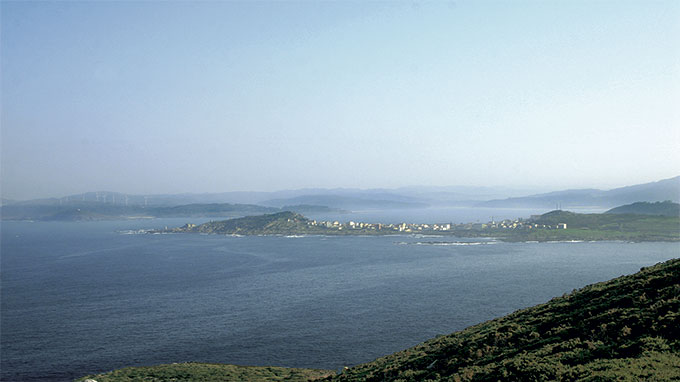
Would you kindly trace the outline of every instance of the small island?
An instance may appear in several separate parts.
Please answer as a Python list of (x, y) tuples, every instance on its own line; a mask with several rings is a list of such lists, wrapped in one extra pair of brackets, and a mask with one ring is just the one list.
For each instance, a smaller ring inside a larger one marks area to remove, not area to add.
[(528, 241), (622, 240), (629, 241), (680, 241), (680, 217), (676, 215), (657, 215), (622, 213), (608, 211), (601, 214), (582, 214), (559, 210), (555, 210), (542, 215), (531, 216), (527, 219), (518, 218), (514, 220), (492, 221), (485, 223), (431, 223), (427, 224), (411, 223), (388, 224), (367, 222), (316, 221), (290, 211), (210, 222), (198, 225), (189, 223), (181, 227), (149, 231), (151, 233), (196, 233), (230, 235), (379, 235), (416, 234), (461, 237), (491, 237), (511, 242)]

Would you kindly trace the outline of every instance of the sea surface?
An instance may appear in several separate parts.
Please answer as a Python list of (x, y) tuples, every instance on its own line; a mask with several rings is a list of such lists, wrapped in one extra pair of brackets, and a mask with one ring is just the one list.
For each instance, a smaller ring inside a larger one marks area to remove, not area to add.
[(572, 242), (566, 243), (505, 243), (489, 240), (412, 236), (355, 237), (302, 236), (241, 237), (189, 234), (136, 234), (130, 230), (183, 225), (186, 218), (139, 221), (95, 222), (2, 222), (0, 249), (0, 365), (2, 381), (62, 381), (127, 366), (190, 361), (335, 369), (363, 362), (409, 347), (428, 339), (543, 302), (593, 282), (604, 281), (680, 255), (679, 243)]

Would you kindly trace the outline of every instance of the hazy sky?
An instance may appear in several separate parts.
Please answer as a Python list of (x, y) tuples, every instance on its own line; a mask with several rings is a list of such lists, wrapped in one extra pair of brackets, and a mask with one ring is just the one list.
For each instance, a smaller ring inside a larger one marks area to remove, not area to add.
[(23, 199), (98, 190), (138, 193), (210, 192), (237, 190), (269, 190), (309, 187), (394, 187), (406, 185), (484, 185), (609, 188), (680, 176), (680, 1), (496, 2), (197, 2), (1, 2), (2, 136), (2, 197)]

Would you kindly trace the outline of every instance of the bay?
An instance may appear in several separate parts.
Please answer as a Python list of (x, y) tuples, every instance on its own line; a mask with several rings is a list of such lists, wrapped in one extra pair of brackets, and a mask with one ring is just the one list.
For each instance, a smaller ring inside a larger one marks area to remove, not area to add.
[(605, 242), (579, 243), (505, 243), (488, 240), (402, 236), (364, 237), (240, 237), (180, 234), (170, 235), (126, 234), (120, 231), (183, 225), (186, 219), (75, 223), (51, 222), (3, 222), (0, 246), (1, 305), (0, 310), (1, 377), (3, 381), (65, 381), (88, 374), (128, 366), (190, 361), (335, 369), (368, 361), (413, 345), (439, 334), (444, 334), (542, 302), (593, 282), (607, 280), (680, 255), (680, 244)]

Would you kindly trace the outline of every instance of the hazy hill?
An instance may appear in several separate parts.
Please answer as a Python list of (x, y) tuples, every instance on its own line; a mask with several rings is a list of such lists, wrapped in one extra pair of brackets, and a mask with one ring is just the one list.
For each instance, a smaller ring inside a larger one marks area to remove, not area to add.
[(304, 195), (286, 199), (274, 199), (263, 201), (261, 204), (271, 206), (282, 206), (294, 204), (303, 204), (322, 205), (330, 207), (349, 210), (364, 209), (389, 209), (412, 208), (425, 208), (429, 205), (413, 198), (401, 195), (388, 193), (381, 193), (371, 195), (361, 196), (329, 195), (318, 194), (316, 195)]
[[(643, 269), (638, 273), (591, 285), (545, 303), (447, 335), (437, 337), (413, 347), (346, 370), (340, 375), (326, 376), (325, 381), (405, 382), (410, 381), (533, 381), (661, 381), (680, 380), (680, 259), (675, 259)], [(123, 369), (89, 377), (101, 382), (114, 382), (136, 380), (155, 381), (191, 381), (298, 380), (323, 378), (327, 371), (259, 367), (247, 368), (237, 366), (187, 363)]]
[(363, 189), (349, 188), (302, 190), (297, 195), (286, 197), (279, 197), (259, 200), (259, 204), (275, 206), (281, 206), (287, 204), (315, 204), (344, 209), (374, 209), (407, 208), (421, 208), (429, 206), (471, 206), (477, 202), (502, 197), (526, 195), (527, 190), (502, 187), (443, 186), (409, 186), (392, 189)]
[[(267, 192), (245, 191), (214, 193), (148, 194), (128, 194), (106, 191), (90, 192), (59, 197), (20, 201), (3, 199), (2, 204), (45, 205), (59, 205), (76, 202), (94, 202), (130, 206), (134, 205), (150, 207), (157, 206), (172, 206), (192, 204), (212, 204), (216, 203), (245, 204), (266, 204), (270, 206), (280, 207), (285, 205), (310, 204), (341, 208), (353, 205), (364, 208), (368, 205), (377, 208), (384, 208), (386, 202), (388, 208), (396, 202), (436, 205), (469, 205), (475, 202), (496, 198), (525, 195), (530, 192), (525, 189), (517, 189), (498, 187), (446, 186), (442, 187), (424, 186), (410, 186), (393, 189), (378, 188), (374, 189), (342, 188), (325, 189), (321, 188), (310, 188)], [(318, 203), (327, 197), (333, 205)]]
[(614, 208), (605, 212), (607, 214), (627, 214), (650, 215), (675, 216), (680, 216), (680, 204), (669, 201), (662, 202), (656, 202), (652, 203), (648, 202), (639, 202)]
[(2, 205), (45, 206), (56, 206), (73, 205), (77, 203), (97, 203), (128, 207), (136, 206), (147, 207), (169, 207), (193, 204), (241, 204), (262, 205), (279, 208), (290, 205), (311, 205), (347, 210), (419, 208), (431, 206), (447, 206), (466, 207), (473, 206), (503, 208), (512, 207), (555, 208), (558, 203), (564, 208), (573, 207), (595, 207), (608, 208), (640, 201), (680, 201), (680, 176), (656, 182), (620, 188), (607, 191), (591, 189), (567, 190), (524, 196), (532, 192), (525, 189), (518, 189), (499, 187), (448, 186), (444, 187), (424, 186), (413, 186), (390, 189), (381, 189), (336, 188), (332, 189), (313, 188), (267, 192), (240, 191), (236, 192), (209, 193), (158, 194), (136, 195), (105, 191), (91, 192), (56, 198), (37, 199), (25, 201), (3, 200)]
[(196, 204), (168, 207), (131, 205), (127, 206), (93, 201), (72, 201), (59, 204), (29, 204), (25, 203), (2, 206), (0, 212), (3, 220), (32, 220), (65, 221), (110, 220), (149, 217), (161, 218), (174, 217), (220, 217), (241, 216), (251, 214), (263, 214), (281, 211), (276, 208), (253, 205), (224, 203), (220, 204)]
[(479, 203), (478, 206), (486, 207), (517, 208), (526, 207), (555, 208), (559, 203), (562, 208), (575, 207), (598, 207), (609, 208), (641, 201), (662, 201), (669, 200), (675, 202), (680, 201), (680, 176), (673, 178), (637, 185), (618, 188), (606, 191), (594, 189), (584, 189), (560, 191), (528, 196), (492, 200)]
[(0, 206), (8, 205), (11, 204), (16, 203), (16, 201), (11, 199), (4, 198), (0, 198)]

